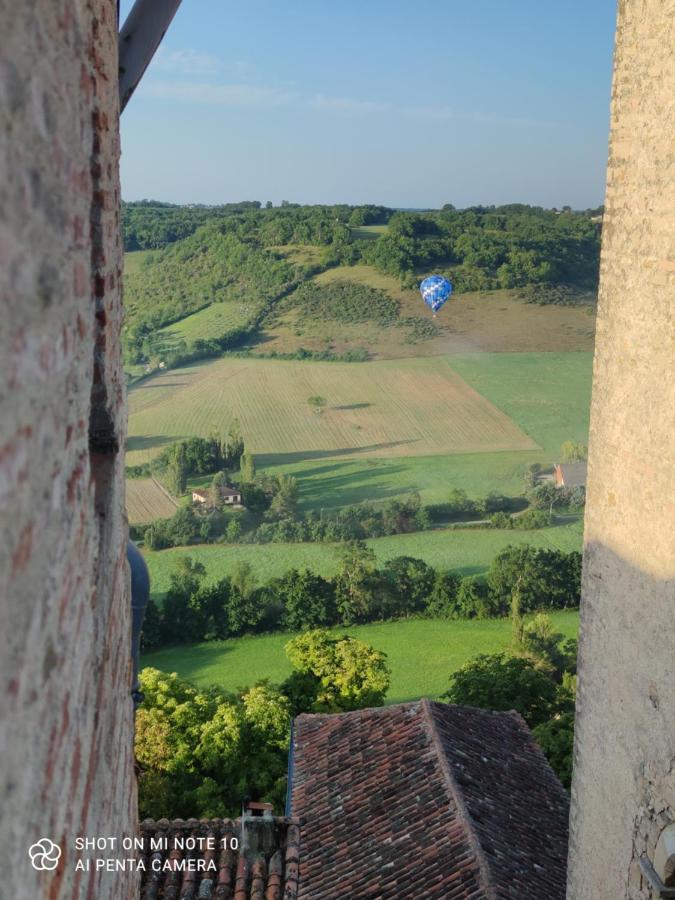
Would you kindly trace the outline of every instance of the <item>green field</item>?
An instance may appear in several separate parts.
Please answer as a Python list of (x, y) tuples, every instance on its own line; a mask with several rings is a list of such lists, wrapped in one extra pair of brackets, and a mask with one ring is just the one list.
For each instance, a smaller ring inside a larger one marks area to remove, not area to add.
[[(334, 432), (353, 440), (350, 445), (333, 451), (316, 449), (322, 432), (331, 427), (331, 412), (324, 421), (303, 402), (313, 393), (323, 393), (330, 402), (334, 393), (330, 378), (333, 373), (372, 372), (372, 364), (292, 363), (225, 359), (171, 372), (149, 379), (130, 392), (132, 414), (130, 419), (129, 464), (152, 456), (164, 443), (195, 433), (206, 434), (236, 412), (230, 388), (237, 364), (245, 362), (256, 367), (289, 365), (285, 371), (303, 375), (302, 391), (295, 385), (294, 417), (303, 429), (284, 435), (286, 453), (269, 453), (256, 460), (272, 471), (285, 472), (298, 477), (303, 508), (330, 509), (368, 499), (378, 501), (418, 489), (425, 503), (442, 502), (452, 487), (463, 487), (471, 496), (483, 496), (492, 490), (515, 495), (523, 492), (523, 473), (527, 464), (536, 461), (547, 465), (556, 461), (563, 440), (587, 441), (592, 363), (591, 353), (498, 353), (454, 354), (443, 360), (417, 360), (418, 367), (448, 365), (474, 389), (510, 418), (513, 423), (541, 449), (472, 453), (438, 453), (424, 456), (416, 454), (417, 443), (399, 445), (397, 455), (372, 448), (354, 456), (353, 449), (363, 437), (358, 430)], [(245, 422), (256, 419), (261, 430), (268, 426), (261, 414), (255, 387), (263, 383), (255, 380), (240, 386), (238, 403), (245, 404), (243, 419), (245, 439), (251, 441)], [(396, 377), (411, 361), (379, 363)], [(450, 436), (457, 422), (434, 422), (437, 432)], [(340, 417), (349, 412), (352, 424), (357, 413), (365, 417), (375, 406), (339, 412)], [(320, 390), (309, 374), (318, 367), (326, 380)], [(366, 383), (355, 402), (373, 402), (362, 399), (374, 387)], [(395, 427), (404, 418), (396, 418), (385, 424)], [(269, 408), (268, 400), (262, 397), (262, 409)], [(278, 421), (283, 409), (272, 411)]]
[[(475, 655), (507, 649), (511, 641), (511, 624), (509, 620), (466, 621), (411, 620), (334, 629), (337, 634), (348, 634), (370, 644), (387, 655), (392, 674), (387, 703), (398, 703), (424, 696), (435, 698), (448, 689), (450, 674)], [(227, 690), (237, 690), (266, 678), (277, 684), (291, 672), (283, 646), (293, 636), (289, 634), (271, 634), (167, 649), (144, 655), (140, 664), (173, 672), (201, 686), (215, 684)], [(551, 617), (556, 628), (566, 637), (575, 637), (578, 629), (578, 613), (574, 611), (554, 612)]]
[[(373, 548), (380, 563), (393, 557), (406, 555), (422, 559), (437, 568), (454, 570), (463, 575), (477, 574), (485, 571), (496, 554), (507, 545), (527, 543), (539, 547), (555, 548), (568, 552), (581, 549), (582, 521), (577, 519), (555, 527), (531, 531), (446, 529), (374, 539), (366, 542)], [(187, 555), (205, 565), (208, 581), (215, 581), (230, 573), (235, 562), (244, 561), (250, 563), (261, 583), (290, 569), (308, 567), (324, 575), (331, 575), (337, 570), (338, 560), (335, 545), (318, 543), (298, 543), (292, 544), (272, 543), (260, 545), (198, 545), (146, 553), (154, 596), (159, 597), (168, 589), (171, 572), (178, 557)]]
[[(326, 363), (226, 358), (160, 374), (130, 391), (129, 464), (140, 462), (155, 454), (162, 441), (152, 448), (151, 435), (167, 436), (177, 427), (180, 436), (195, 435), (207, 436), (221, 420), (238, 418), (247, 446), (263, 465), (351, 456), (392, 457), (539, 449), (536, 442), (521, 432), (503, 413), (456, 375), (444, 357), (364, 363)], [(307, 402), (313, 396), (325, 397), (326, 407), (318, 411)], [(135, 437), (142, 437), (143, 447), (137, 446)]]
[(239, 299), (214, 303), (197, 312), (190, 315), (171, 325), (161, 329), (156, 333), (165, 337), (168, 341), (181, 339), (190, 342), (200, 338), (205, 339), (219, 337), (229, 331), (246, 323), (251, 317), (257, 308), (257, 304), (250, 300), (243, 301)]

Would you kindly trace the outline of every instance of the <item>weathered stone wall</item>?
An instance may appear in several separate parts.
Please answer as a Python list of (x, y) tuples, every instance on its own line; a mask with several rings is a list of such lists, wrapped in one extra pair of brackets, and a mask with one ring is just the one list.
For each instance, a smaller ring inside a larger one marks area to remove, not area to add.
[(658, 833), (667, 820), (675, 818), (675, 602), (674, 563), (675, 383), (672, 346), (675, 285), (675, 6), (671, 0), (620, 0), (614, 66), (610, 146), (593, 387), (582, 603), (582, 619), (568, 894), (570, 900), (635, 900), (653, 896), (642, 879), (637, 861), (644, 851), (651, 856)]
[[(135, 875), (75, 872), (74, 836), (133, 834), (136, 817), (130, 690), (130, 627), (123, 488), (125, 401), (119, 354), (121, 247), (119, 233), (117, 38), (116, 4), (107, 0), (0, 0), (0, 291), (3, 315), (0, 324), (0, 717), (0, 867), (3, 898), (127, 898), (135, 893)], [(27, 847), (44, 836), (60, 844), (63, 854), (55, 872), (33, 870)]]

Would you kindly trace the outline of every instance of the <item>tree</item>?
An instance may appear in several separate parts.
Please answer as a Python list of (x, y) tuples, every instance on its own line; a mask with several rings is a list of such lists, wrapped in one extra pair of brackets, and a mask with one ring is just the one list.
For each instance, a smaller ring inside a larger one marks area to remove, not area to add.
[(253, 456), (249, 451), (244, 451), (241, 456), (240, 463), (240, 480), (242, 484), (252, 484), (255, 479), (256, 471)]
[(569, 554), (559, 551), (521, 545), (505, 547), (492, 561), (487, 578), (490, 594), (496, 606), (501, 608), (510, 606), (515, 585), (519, 584), (521, 608), (523, 614), (542, 608), (570, 608), (578, 606), (580, 595), (581, 556), (575, 552)]
[(476, 575), (462, 579), (458, 589), (455, 603), (456, 617), (469, 619), (474, 618), (483, 619), (502, 615), (506, 608), (490, 592), (484, 579)]
[(547, 757), (549, 763), (563, 785), (569, 790), (571, 783), (573, 760), (574, 728), (574, 712), (558, 713), (548, 720), (534, 727), (532, 731), (534, 737)]
[(282, 809), (289, 737), (290, 706), (287, 699), (268, 685), (260, 684), (245, 691), (240, 697), (226, 694), (215, 688), (199, 689), (177, 677), (147, 667), (139, 675), (145, 699), (136, 716), (135, 754), (143, 770), (139, 780), (139, 803), (141, 816), (212, 817), (224, 814), (234, 816), (239, 813), (242, 796), (247, 795), (274, 802)]
[(223, 505), (223, 488), (227, 486), (227, 473), (223, 471), (219, 471), (213, 477), (209, 491), (209, 502), (212, 507), (216, 509), (221, 509)]
[(372, 615), (374, 603), (375, 575), (375, 553), (362, 540), (347, 541), (338, 551), (340, 566), (335, 582), (336, 600), (340, 621), (345, 624), (352, 624), (368, 621)]
[(176, 496), (180, 496), (185, 492), (187, 484), (188, 470), (187, 455), (185, 446), (182, 442), (175, 445), (169, 458), (165, 476), (168, 490)]
[(282, 691), (288, 696), (295, 711), (334, 712), (346, 711), (381, 705), (388, 689), (390, 681), (390, 671), (386, 662), (386, 655), (373, 649), (368, 644), (347, 636), (335, 637), (325, 630), (316, 630), (299, 635), (286, 645), (286, 653), (294, 669), (293, 673), (282, 686)]
[(449, 691), (444, 695), (451, 703), (501, 711), (517, 710), (531, 727), (548, 720), (555, 708), (556, 688), (554, 682), (531, 661), (525, 658), (500, 653), (491, 655), (480, 655), (471, 660), (453, 674)]
[(284, 607), (283, 620), (283, 627), (293, 631), (316, 628), (334, 623), (336, 617), (334, 589), (332, 583), (307, 569), (301, 571), (291, 569), (275, 582), (274, 591)]
[(408, 615), (422, 612), (426, 609), (428, 601), (434, 587), (436, 573), (427, 563), (421, 560), (406, 556), (400, 556), (387, 561), (382, 572), (388, 595), (391, 600), (386, 609), (387, 617), (391, 617), (399, 615)]
[(290, 475), (284, 474), (277, 477), (276, 483), (275, 492), (270, 505), (270, 513), (279, 518), (294, 518), (297, 513), (298, 494), (299, 492), (296, 478)]
[(427, 612), (429, 616), (448, 619), (457, 617), (458, 613), (457, 602), (457, 595), (462, 579), (456, 574), (452, 572), (437, 572), (435, 577), (434, 584), (427, 603)]
[(169, 589), (166, 594), (163, 607), (164, 637), (165, 641), (178, 643), (200, 638), (194, 635), (194, 620), (189, 606), (192, 595), (196, 593), (201, 585), (206, 570), (201, 563), (193, 561), (190, 556), (177, 558), (174, 570), (171, 575)]
[(265, 608), (259, 600), (257, 588), (257, 579), (250, 564), (244, 561), (237, 561), (234, 565), (230, 579), (231, 591), (228, 600), (227, 611), (230, 633), (235, 636), (247, 632), (253, 632), (257, 630), (265, 616)]
[(318, 395), (314, 395), (309, 397), (307, 401), (309, 405), (313, 407), (318, 413), (322, 412), (326, 405), (326, 399), (323, 397)]
[(587, 445), (574, 441), (566, 441), (561, 446), (561, 451), (562, 461), (569, 463), (587, 460), (588, 450)]

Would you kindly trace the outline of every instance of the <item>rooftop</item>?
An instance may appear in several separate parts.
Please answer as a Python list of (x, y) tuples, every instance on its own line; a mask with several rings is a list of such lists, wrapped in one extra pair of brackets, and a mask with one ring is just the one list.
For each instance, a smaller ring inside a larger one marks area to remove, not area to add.
[[(144, 839), (145, 849), (143, 855), (146, 871), (142, 873), (141, 900), (209, 900), (293, 900), (297, 897), (300, 832), (298, 819), (262, 817), (245, 819), (245, 834), (242, 836), (242, 821), (225, 819), (146, 820), (141, 823), (141, 835)], [(235, 846), (230, 846), (233, 838), (239, 843)]]
[(295, 719), (291, 800), (291, 812), (304, 818), (298, 898), (375, 898), (424, 897), (430, 900), (473, 900), (495, 898), (564, 900), (569, 800), (521, 717), (515, 713), (499, 713), (423, 701), (335, 715), (303, 715)]

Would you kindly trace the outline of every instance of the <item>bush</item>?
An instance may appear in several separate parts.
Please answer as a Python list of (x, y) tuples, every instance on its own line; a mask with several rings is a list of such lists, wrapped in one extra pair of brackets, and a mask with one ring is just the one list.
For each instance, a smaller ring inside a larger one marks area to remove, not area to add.
[(524, 658), (501, 653), (490, 655), (480, 655), (464, 665), (452, 676), (450, 690), (444, 695), (450, 703), (500, 711), (517, 710), (528, 724), (533, 727), (547, 721), (555, 707), (556, 697), (556, 686), (548, 676), (537, 668), (533, 662)]

